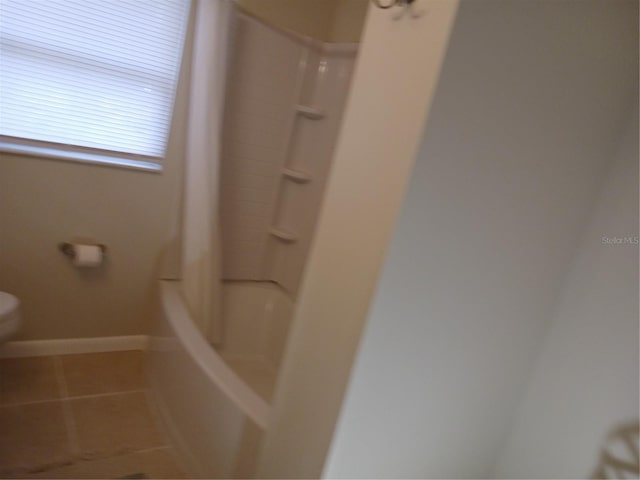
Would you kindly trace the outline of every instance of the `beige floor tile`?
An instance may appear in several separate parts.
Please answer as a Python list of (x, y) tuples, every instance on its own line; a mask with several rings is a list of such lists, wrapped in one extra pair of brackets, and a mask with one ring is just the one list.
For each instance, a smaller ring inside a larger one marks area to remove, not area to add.
[(63, 414), (62, 406), (60, 401), (53, 401), (25, 405), (0, 407), (0, 477), (7, 478), (21, 472), (37, 471), (57, 465), (63, 465), (72, 461), (72, 457)]
[[(140, 463), (143, 467), (143, 471), (149, 478), (158, 479), (180, 479), (187, 478), (176, 460), (175, 453), (170, 449), (160, 449), (147, 452), (141, 452), (138, 454)], [(136, 469), (129, 469), (132, 471)]]
[(55, 357), (48, 356), (46, 357), (11, 358), (0, 359), (0, 405), (16, 404), (37, 401), (59, 399), (60, 395), (59, 387), (55, 367)]
[(115, 479), (124, 477), (129, 475), (143, 473), (148, 479), (181, 479), (186, 478), (183, 472), (174, 458), (173, 453), (168, 447), (144, 452), (138, 452), (110, 457), (104, 459), (81, 461), (69, 466), (54, 469), (31, 476), (30, 478), (71, 479)]
[(143, 353), (139, 351), (125, 351), (121, 352), (110, 352), (86, 354), (65, 355), (61, 357), (65, 379), (69, 396), (75, 396), (118, 392), (135, 390), (144, 388), (143, 361)]
[(104, 457), (116, 454), (121, 454), (133, 451), (163, 446), (165, 442), (155, 425), (144, 393), (139, 392), (74, 399), (69, 400), (78, 433), (78, 441), (82, 457), (87, 459)]

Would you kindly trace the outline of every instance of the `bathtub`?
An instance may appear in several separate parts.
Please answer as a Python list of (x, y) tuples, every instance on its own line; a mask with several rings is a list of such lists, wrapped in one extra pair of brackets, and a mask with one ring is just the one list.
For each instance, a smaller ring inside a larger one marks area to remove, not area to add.
[(173, 445), (180, 454), (189, 476), (201, 478), (251, 478), (255, 470), (262, 435), (267, 426), (270, 408), (269, 403), (289, 328), (293, 303), (279, 287), (267, 282), (230, 282), (223, 285), (224, 345), (217, 350), (209, 345), (190, 317), (179, 290), (180, 282), (163, 280), (159, 287), (159, 299), (154, 328), (149, 347), (147, 368), (150, 397), (160, 420)]

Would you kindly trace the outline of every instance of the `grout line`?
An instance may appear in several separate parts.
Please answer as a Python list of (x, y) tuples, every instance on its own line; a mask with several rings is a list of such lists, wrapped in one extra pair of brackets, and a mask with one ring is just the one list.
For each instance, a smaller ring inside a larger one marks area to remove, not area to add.
[(72, 400), (87, 399), (104, 397), (111, 396), (128, 394), (137, 393), (145, 393), (147, 389), (141, 388), (142, 389), (137, 389), (121, 391), (93, 394), (81, 395), (69, 396), (66, 400)]
[(103, 455), (84, 457), (80, 455), (74, 460), (72, 464), (90, 464), (106, 460), (116, 459), (126, 456), (163, 450), (167, 450), (175, 461), (175, 453), (173, 449), (170, 445), (162, 445), (159, 446), (140, 449), (133, 449), (113, 452)]
[(140, 449), (135, 449), (130, 452), (127, 452), (127, 454), (132, 453), (144, 453), (151, 452), (159, 450), (164, 450), (166, 449), (171, 450), (172, 448), (170, 445), (166, 444), (164, 445), (158, 446)]
[(81, 451), (78, 437), (77, 428), (75, 420), (71, 407), (67, 401), (63, 401), (62, 405), (68, 432), (69, 441), (71, 448), (72, 453), (74, 457), (80, 455)]
[(25, 406), (37, 404), (61, 401), (65, 401), (85, 399), (96, 398), (108, 396), (127, 394), (138, 393), (145, 393), (147, 389), (135, 389), (137, 390), (132, 390), (94, 394), (73, 396), (69, 396), (64, 398), (54, 398), (42, 400), (36, 400), (24, 402), (9, 403), (5, 404), (0, 404), (0, 409), (6, 407)]
[(68, 436), (71, 452), (74, 457), (78, 456), (80, 452), (76, 422), (70, 405), (68, 401), (68, 389), (64, 372), (62, 360), (57, 354), (54, 358), (56, 376), (58, 380), (60, 391), (62, 395), (62, 404), (63, 414)]
[(50, 398), (52, 399), (38, 400), (23, 402), (1, 404), (0, 409), (5, 408), (35, 405), (47, 403), (61, 402), (64, 399), (60, 398)]
[(53, 356), (54, 364), (54, 368), (59, 390), (61, 400), (68, 397), (68, 390), (61, 358), (57, 355)]

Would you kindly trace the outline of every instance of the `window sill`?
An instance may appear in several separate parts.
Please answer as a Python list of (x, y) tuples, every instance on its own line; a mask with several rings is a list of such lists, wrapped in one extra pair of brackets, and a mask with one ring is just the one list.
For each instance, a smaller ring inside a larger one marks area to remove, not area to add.
[(0, 141), (0, 152), (37, 157), (104, 166), (109, 167), (157, 173), (161, 173), (163, 169), (162, 164), (148, 161), (144, 161), (103, 154), (98, 154), (68, 150), (62, 148), (58, 148), (29, 145), (25, 145), (4, 141)]

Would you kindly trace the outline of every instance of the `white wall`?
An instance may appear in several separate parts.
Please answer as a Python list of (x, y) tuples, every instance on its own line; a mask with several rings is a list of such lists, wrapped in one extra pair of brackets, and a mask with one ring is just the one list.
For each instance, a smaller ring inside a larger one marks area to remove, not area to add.
[[(294, 315), (294, 321), (275, 395), (269, 428), (258, 469), (258, 478), (317, 478), (321, 473), (362, 327), (417, 148), (455, 13), (456, 2), (434, 2), (428, 15), (412, 23), (394, 21), (389, 11), (373, 9), (369, 13), (330, 173), (324, 202)], [(425, 45), (422, 49), (407, 48), (408, 45)]]
[(235, 21), (225, 103), (224, 127), (220, 168), (220, 207), (223, 253), (223, 279), (264, 280), (263, 268), (265, 249), (283, 163), (283, 144), (288, 132), (288, 124), (295, 100), (299, 71), (299, 62), (305, 50), (304, 45), (279, 31), (239, 13)]
[(493, 468), (540, 343), (552, 306), (570, 264), (608, 162), (612, 159), (633, 89), (637, 88), (637, 8), (635, 2), (564, 1), (470, 1), (461, 2), (432, 108), (400, 218), (361, 343), (324, 474), (328, 478), (486, 478)]
[(322, 111), (324, 116), (319, 119), (310, 119), (294, 112), (286, 152), (282, 157), (284, 167), (307, 174), (310, 180), (306, 183), (299, 183), (283, 176), (279, 184), (270, 223), (277, 228), (293, 233), (298, 239), (294, 242), (285, 242), (273, 236), (268, 237), (264, 260), (264, 272), (268, 278), (275, 281), (294, 297), (298, 292), (323, 201), (327, 180), (332, 167), (332, 159), (345, 105), (349, 92), (357, 51), (352, 45), (333, 45), (324, 43), (321, 51), (308, 50), (304, 77), (296, 104), (312, 106)]
[[(236, 17), (232, 41), (233, 46), (225, 104), (223, 149), (221, 160), (220, 211), (223, 246), (223, 279), (228, 280), (274, 280), (294, 297), (298, 289), (316, 224), (347, 94), (357, 50), (354, 46), (305, 41), (240, 12)], [(296, 110), (296, 105), (312, 106), (324, 114), (321, 119), (309, 119)], [(301, 184), (282, 174), (284, 168), (304, 173), (310, 180)], [(273, 228), (290, 232), (296, 239), (292, 242), (286, 242), (270, 234)]]
[(580, 241), (578, 254), (562, 291), (524, 400), (496, 471), (501, 478), (587, 478), (593, 473), (600, 447), (608, 433), (617, 425), (637, 419), (639, 402), (638, 293), (638, 244), (603, 243), (603, 238), (630, 237), (636, 242), (638, 237), (638, 117), (636, 100), (635, 109), (617, 158), (602, 190), (588, 228)]

